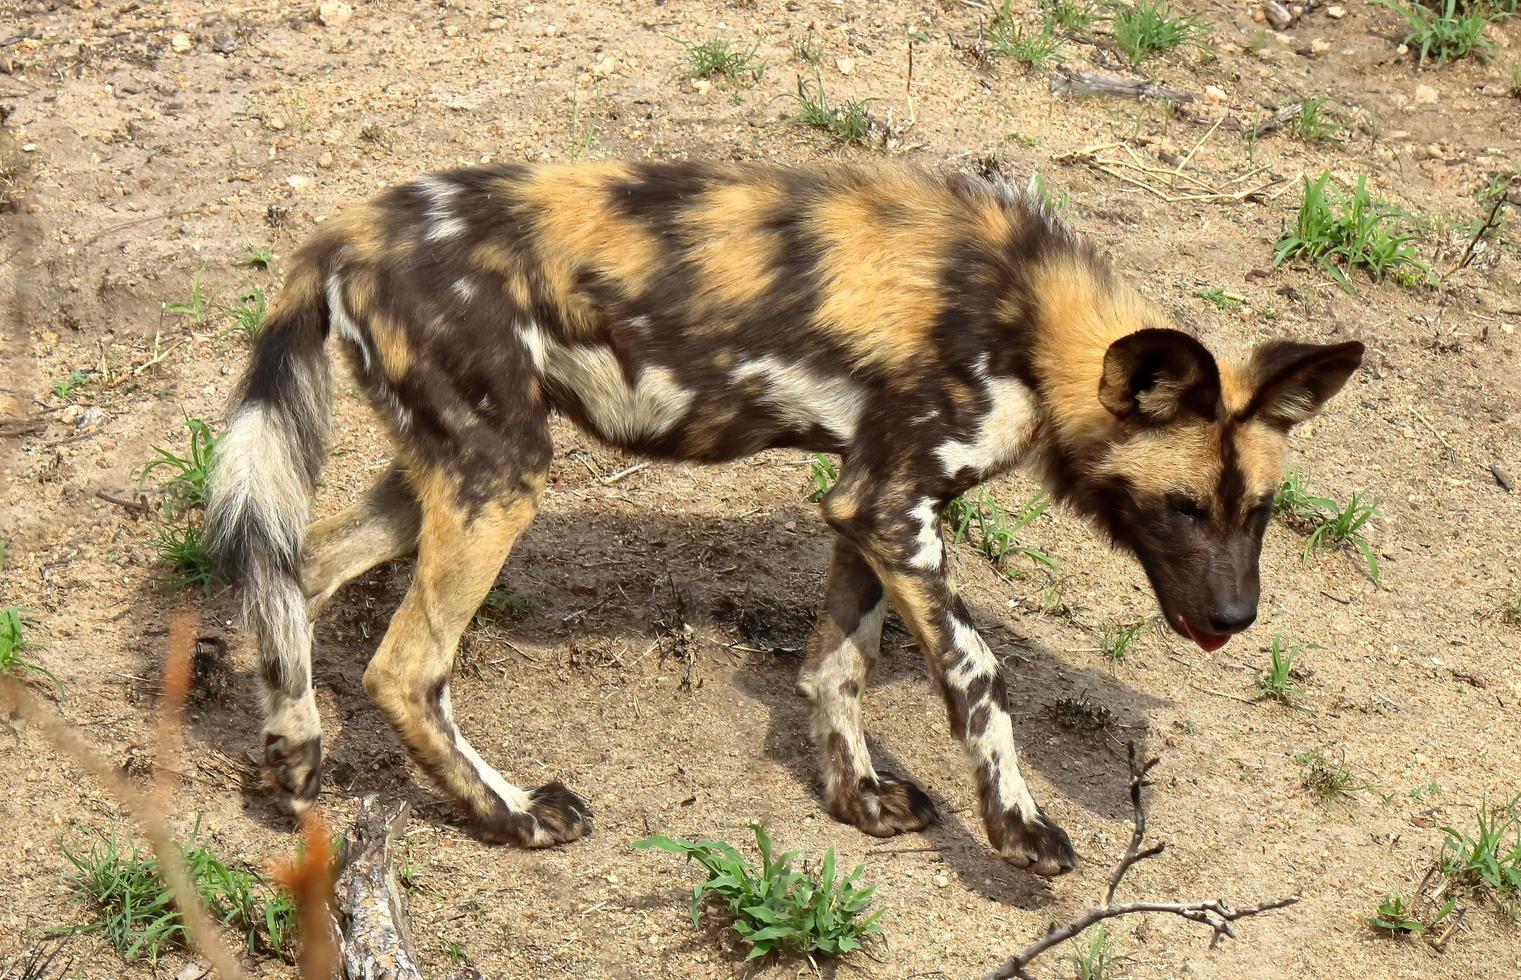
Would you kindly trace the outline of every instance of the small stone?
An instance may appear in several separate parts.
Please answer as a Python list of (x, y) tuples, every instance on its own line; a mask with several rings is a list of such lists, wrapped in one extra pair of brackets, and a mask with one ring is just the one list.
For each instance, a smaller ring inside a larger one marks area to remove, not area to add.
[(1327, 53), (1331, 48), (1330, 43), (1320, 38), (1313, 38), (1310, 43), (1310, 49), (1312, 56), (1318, 56)]
[(292, 189), (299, 192), (309, 186), (312, 180), (310, 176), (303, 174), (294, 174), (287, 177), (286, 182)]
[(341, 28), (349, 22), (353, 15), (353, 9), (351, 5), (340, 0), (324, 0), (318, 7), (318, 20), (323, 26), (331, 28)]
[(1339, 5), (1333, 5), (1327, 8), (1326, 13), (1329, 18), (1336, 20), (1342, 19), (1347, 13), (1346, 8)]
[(267, 125), (271, 130), (280, 131), (285, 129), (287, 125), (286, 120), (280, 116), (274, 116), (267, 121)]
[(592, 66), (591, 73), (594, 78), (603, 78), (607, 77), (615, 72), (619, 66), (618, 60), (615, 56), (609, 55), (605, 55)]
[(171, 47), (174, 51), (183, 53), (189, 51), (192, 46), (192, 41), (188, 34), (182, 32), (174, 34), (171, 38), (170, 43)]
[(444, 33), (446, 37), (452, 38), (457, 37), (459, 33), (459, 29), (457, 25), (452, 24), (444, 26)]
[(1205, 87), (1205, 96), (1212, 101), (1223, 102), (1227, 100), (1228, 96), (1226, 92), (1217, 86), (1211, 84)]
[(944, 874), (935, 874), (932, 879), (934, 885), (938, 888), (946, 888), (949, 884), (949, 878)]
[(695, 92), (702, 95), (708, 94), (712, 88), (712, 81), (705, 79), (695, 79), (692, 83), (692, 87)]
[(231, 35), (227, 35), (217, 40), (213, 44), (213, 50), (219, 53), (230, 54), (235, 51), (238, 43), (237, 38)]
[(836, 69), (843, 75), (849, 75), (853, 74), (854, 68), (854, 60), (845, 56), (836, 60)]
[(1437, 91), (1434, 87), (1424, 84), (1416, 84), (1414, 99), (1419, 104), (1436, 104), (1439, 100), (1439, 95)]
[(333, 155), (329, 152), (324, 151), (319, 157), (317, 162), (319, 167), (323, 169), (330, 169), (333, 165)]
[(37, 144), (30, 142), (23, 144), (21, 148), (23, 152), (30, 153), (35, 152), (37, 148)]

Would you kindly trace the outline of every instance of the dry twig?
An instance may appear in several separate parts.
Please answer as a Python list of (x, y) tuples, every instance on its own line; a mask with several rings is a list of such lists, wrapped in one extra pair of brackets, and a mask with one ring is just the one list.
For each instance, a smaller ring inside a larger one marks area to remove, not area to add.
[(1130, 792), (1134, 830), (1125, 854), (1110, 876), (1104, 902), (1066, 925), (1056, 928), (1008, 959), (987, 976), (986, 980), (1034, 979), (1028, 968), (1034, 960), (1051, 948), (1079, 934), (1094, 924), (1113, 917), (1144, 912), (1166, 912), (1206, 925), (1212, 930), (1211, 950), (1223, 939), (1237, 937), (1232, 924), (1237, 920), (1294, 904), (1300, 899), (1294, 896), (1236, 909), (1220, 899), (1181, 903), (1175, 902), (1140, 901), (1114, 904), (1114, 896), (1125, 874), (1137, 863), (1164, 853), (1165, 843), (1143, 847), (1146, 823), (1142, 789), (1151, 784), (1146, 776), (1159, 760), (1143, 760), (1135, 743), (1129, 742)]

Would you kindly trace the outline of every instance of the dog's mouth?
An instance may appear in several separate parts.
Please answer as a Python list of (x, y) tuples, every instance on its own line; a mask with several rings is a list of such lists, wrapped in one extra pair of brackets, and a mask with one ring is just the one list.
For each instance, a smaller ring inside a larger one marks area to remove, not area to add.
[(1168, 611), (1166, 617), (1171, 627), (1179, 634), (1189, 639), (1206, 652), (1212, 652), (1224, 646), (1229, 640), (1232, 634), (1218, 634), (1194, 627), (1180, 612)]

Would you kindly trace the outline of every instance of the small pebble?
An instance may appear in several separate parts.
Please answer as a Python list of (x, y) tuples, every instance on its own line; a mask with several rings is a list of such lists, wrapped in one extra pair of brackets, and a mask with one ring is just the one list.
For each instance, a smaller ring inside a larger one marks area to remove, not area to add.
[(1437, 91), (1434, 87), (1424, 84), (1416, 84), (1414, 97), (1416, 102), (1420, 104), (1436, 104), (1439, 100), (1439, 95)]
[(334, 161), (331, 152), (323, 152), (319, 157), (317, 162), (319, 167), (323, 169), (327, 169), (332, 167)]
[(938, 888), (946, 888), (949, 884), (949, 878), (943, 874), (935, 874), (932, 879), (934, 885)]
[(189, 51), (192, 46), (192, 41), (188, 34), (184, 33), (176, 33), (171, 38), (170, 43), (171, 47), (174, 51), (183, 53)]
[(1334, 5), (1327, 8), (1326, 13), (1329, 18), (1337, 20), (1341, 19), (1346, 16), (1347, 10), (1343, 7), (1338, 5)]

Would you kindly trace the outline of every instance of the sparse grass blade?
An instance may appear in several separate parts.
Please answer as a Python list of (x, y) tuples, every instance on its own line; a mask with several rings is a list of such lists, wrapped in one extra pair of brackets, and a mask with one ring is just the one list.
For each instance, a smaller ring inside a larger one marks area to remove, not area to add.
[(160, 447), (154, 447), (155, 456), (141, 469), (139, 480), (145, 480), (157, 470), (167, 470), (170, 476), (163, 486), (163, 496), (155, 529), (155, 550), (169, 570), (164, 582), (171, 588), (196, 588), (209, 592), (215, 582), (215, 570), (203, 537), (198, 512), (207, 502), (207, 484), (215, 453), (215, 438), (205, 420), (186, 416), (185, 425), (190, 434), (190, 443), (186, 456)]
[[(1049, 509), (1052, 499), (1042, 491), (1011, 514), (985, 489), (973, 496), (964, 494), (953, 499), (947, 506), (944, 516), (952, 531), (952, 544), (958, 544), (965, 540), (996, 566), (1002, 569), (1005, 560), (1013, 556), (1022, 556), (1053, 571), (1057, 567), (1055, 561), (1041, 549), (1020, 543), (1018, 534)], [(1009, 574), (1018, 575), (1018, 570), (1008, 569)]]
[(1143, 620), (1126, 624), (1113, 624), (1105, 627), (1100, 635), (1099, 650), (1102, 656), (1112, 664), (1118, 664), (1126, 660), (1137, 644), (1143, 633), (1150, 625), (1150, 620)]
[(1115, 939), (1102, 924), (1090, 927), (1081, 934), (1070, 941), (1073, 951), (1067, 959), (1073, 968), (1073, 980), (1117, 980), (1130, 957), (1119, 955), (1114, 951)]
[(815, 453), (809, 465), (809, 483), (810, 489), (805, 498), (810, 502), (819, 503), (838, 480), (838, 469), (827, 455)]
[(1514, 917), (1521, 902), (1521, 796), (1502, 804), (1481, 803), (1477, 809), (1476, 826), (1472, 831), (1449, 825), (1442, 827), (1444, 841), (1437, 866), (1450, 880), (1496, 902), (1508, 914)]
[(1322, 749), (1314, 749), (1296, 754), (1295, 760), (1301, 768), (1301, 785), (1310, 792), (1324, 805), (1349, 801), (1358, 793), (1373, 789), (1373, 784), (1354, 775), (1346, 763), (1344, 751), (1332, 760)]

